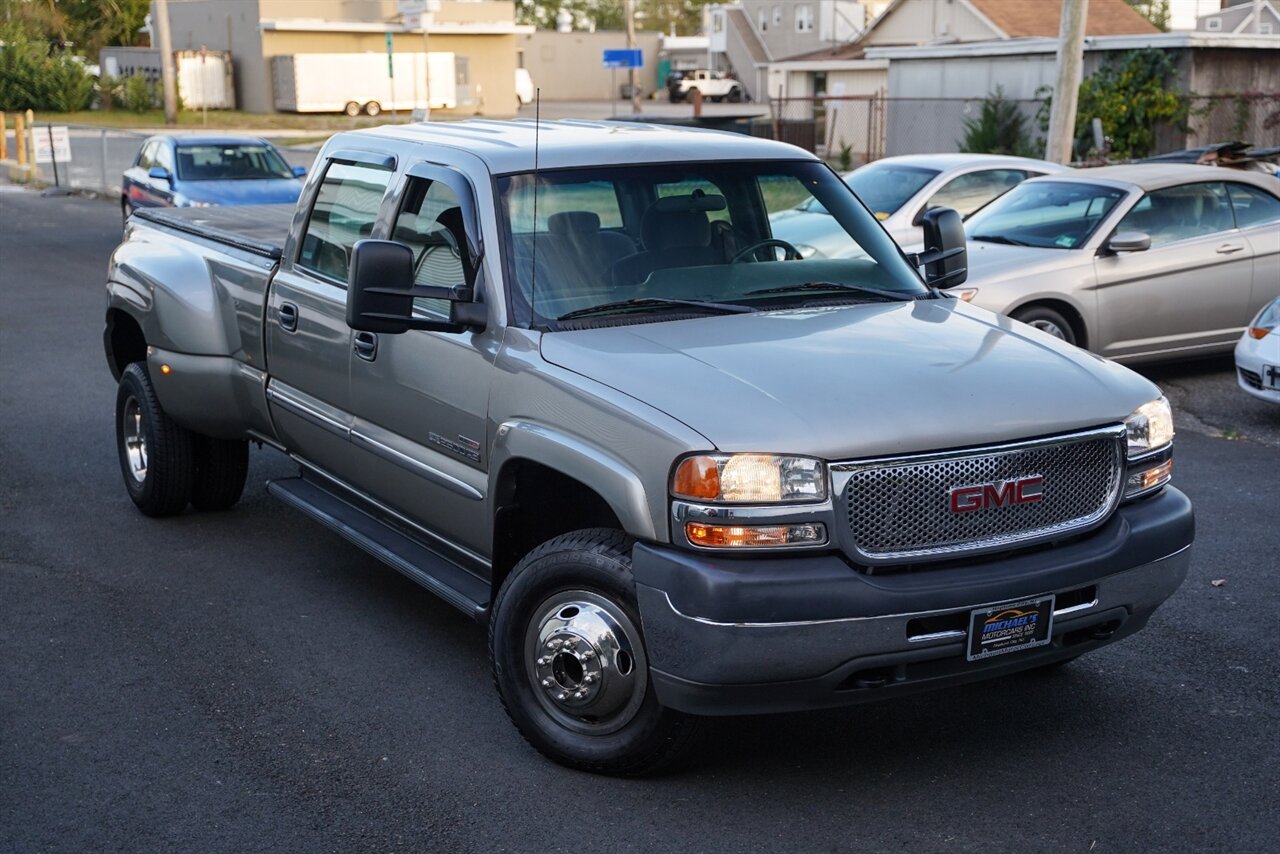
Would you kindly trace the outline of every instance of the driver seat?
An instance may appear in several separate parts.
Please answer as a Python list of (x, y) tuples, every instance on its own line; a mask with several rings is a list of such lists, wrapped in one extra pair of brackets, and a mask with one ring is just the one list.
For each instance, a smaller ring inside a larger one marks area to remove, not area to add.
[(634, 286), (644, 282), (653, 271), (664, 269), (722, 264), (726, 261), (721, 242), (713, 243), (713, 229), (706, 212), (726, 209), (724, 196), (710, 196), (696, 190), (691, 195), (662, 197), (646, 208), (641, 223), (642, 251), (619, 259), (613, 266), (613, 281), (615, 286)]

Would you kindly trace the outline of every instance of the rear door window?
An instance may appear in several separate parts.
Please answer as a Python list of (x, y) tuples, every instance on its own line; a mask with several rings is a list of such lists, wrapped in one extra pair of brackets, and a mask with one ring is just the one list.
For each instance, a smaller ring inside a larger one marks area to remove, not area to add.
[(1247, 228), (1270, 223), (1280, 223), (1280, 200), (1260, 189), (1230, 182), (1227, 186), (1238, 228)]
[(1116, 232), (1133, 231), (1149, 234), (1152, 247), (1232, 230), (1235, 224), (1225, 187), (1220, 182), (1181, 185), (1150, 192), (1126, 214), (1117, 227)]
[(296, 266), (344, 284), (347, 280), (350, 251), (356, 241), (371, 235), (391, 173), (388, 169), (360, 163), (335, 162), (330, 163), (326, 171), (301, 240)]

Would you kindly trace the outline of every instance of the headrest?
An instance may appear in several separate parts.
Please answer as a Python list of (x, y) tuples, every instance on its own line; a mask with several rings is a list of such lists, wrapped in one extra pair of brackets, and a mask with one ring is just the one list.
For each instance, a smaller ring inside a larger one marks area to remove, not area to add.
[(694, 246), (709, 246), (712, 234), (710, 223), (705, 213), (700, 210), (677, 210), (669, 212), (660, 209), (661, 200), (647, 210), (642, 221), (642, 242), (647, 251)]
[(598, 231), (600, 227), (600, 218), (596, 213), (588, 211), (566, 211), (551, 215), (548, 220), (548, 228), (551, 233), (559, 235), (590, 233)]

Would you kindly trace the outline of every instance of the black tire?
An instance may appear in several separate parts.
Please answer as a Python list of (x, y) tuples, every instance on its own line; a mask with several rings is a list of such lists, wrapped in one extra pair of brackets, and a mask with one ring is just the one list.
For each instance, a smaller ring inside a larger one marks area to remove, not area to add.
[[(488, 629), (495, 684), (507, 713), (526, 740), (550, 760), (578, 770), (620, 776), (651, 774), (670, 766), (687, 752), (696, 736), (699, 719), (660, 706), (651, 687), (631, 572), (631, 540), (622, 532), (610, 529), (585, 529), (554, 538), (531, 551), (514, 568), (497, 595)], [(580, 650), (572, 623), (600, 618), (616, 619), (617, 646), (589, 642)], [(574, 647), (561, 640), (562, 636), (576, 639)]]
[(733, 103), (740, 103), (743, 99), (742, 89), (738, 87), (734, 87), (728, 94), (728, 100)]
[(248, 471), (249, 450), (247, 441), (216, 439), (193, 433), (193, 480), (190, 504), (198, 511), (224, 511), (235, 505), (242, 495)]
[(371, 117), (376, 117), (382, 113), (382, 108), (378, 101), (371, 101), (364, 105), (364, 112)]
[(1077, 344), (1076, 335), (1072, 326), (1062, 314), (1055, 310), (1046, 306), (1032, 306), (1028, 308), (1018, 310), (1010, 314), (1012, 318), (1032, 326), (1047, 334), (1065, 341), (1070, 344)]
[(353, 118), (360, 115), (361, 105), (354, 101), (352, 102), (348, 102), (344, 105), (343, 112), (346, 115)]
[(192, 434), (169, 417), (158, 402), (145, 362), (134, 362), (124, 370), (119, 383), (116, 407), (116, 425), (118, 454), (126, 488), (132, 501), (144, 514), (154, 517), (172, 516), (182, 512), (190, 501), (192, 490)]

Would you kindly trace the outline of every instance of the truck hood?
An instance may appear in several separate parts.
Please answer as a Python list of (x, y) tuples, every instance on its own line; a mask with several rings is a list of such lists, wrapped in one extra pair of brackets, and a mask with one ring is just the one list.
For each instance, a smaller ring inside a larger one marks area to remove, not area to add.
[(798, 453), (833, 460), (986, 444), (1117, 422), (1161, 393), (1154, 385), (1129, 370), (998, 315), (949, 299), (901, 303), (809, 308), (548, 333), (542, 336), (541, 353), (545, 360), (616, 389), (687, 424), (721, 450)]

